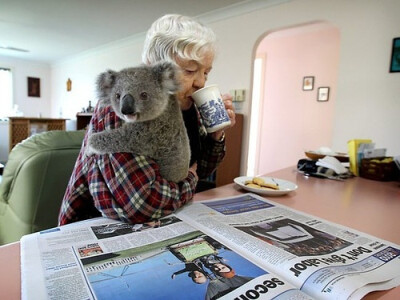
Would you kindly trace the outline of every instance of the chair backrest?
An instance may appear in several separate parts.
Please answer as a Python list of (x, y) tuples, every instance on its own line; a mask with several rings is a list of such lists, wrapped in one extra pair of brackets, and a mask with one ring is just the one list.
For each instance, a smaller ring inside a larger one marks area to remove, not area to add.
[(80, 150), (84, 135), (84, 131), (48, 131), (31, 137), (16, 145), (12, 150), (3, 172), (3, 176), (0, 186), (0, 245), (17, 241), (24, 235), (57, 226), (58, 215), (64, 193)]

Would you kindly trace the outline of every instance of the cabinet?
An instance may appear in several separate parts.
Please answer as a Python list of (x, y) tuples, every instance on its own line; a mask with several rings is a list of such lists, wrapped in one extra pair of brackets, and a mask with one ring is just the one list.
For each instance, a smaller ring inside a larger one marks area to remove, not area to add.
[(77, 113), (76, 117), (77, 119), (77, 130), (86, 129), (87, 125), (89, 124), (93, 113)]
[(227, 184), (232, 183), (234, 178), (240, 176), (241, 154), (242, 141), (243, 121), (243, 114), (236, 114), (236, 124), (232, 127), (225, 130), (225, 136), (226, 154), (224, 159), (218, 167), (215, 174), (215, 182), (217, 187)]
[(40, 118), (18, 117), (9, 117), (9, 152), (17, 144), (23, 140), (34, 134), (46, 131), (57, 130), (65, 130), (66, 126), (66, 119)]

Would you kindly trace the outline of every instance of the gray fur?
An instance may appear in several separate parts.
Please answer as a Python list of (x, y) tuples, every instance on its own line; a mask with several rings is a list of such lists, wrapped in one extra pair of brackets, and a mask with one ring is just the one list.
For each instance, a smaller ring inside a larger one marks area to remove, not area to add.
[(138, 67), (124, 69), (120, 72), (108, 71), (98, 75), (97, 86), (100, 105), (111, 105), (118, 116), (126, 122), (122, 127), (93, 134), (89, 136), (86, 155), (97, 154), (103, 154), (119, 152), (127, 152), (146, 156), (155, 160), (159, 164), (161, 175), (167, 180), (178, 182), (187, 177), (190, 157), (190, 146), (178, 100), (173, 94), (178, 90), (179, 86), (177, 79), (177, 69), (170, 63), (165, 62), (150, 66), (143, 65)]

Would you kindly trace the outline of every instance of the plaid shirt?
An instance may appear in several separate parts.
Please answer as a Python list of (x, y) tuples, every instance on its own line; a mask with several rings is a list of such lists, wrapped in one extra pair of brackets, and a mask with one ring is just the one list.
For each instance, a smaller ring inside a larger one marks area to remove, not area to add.
[[(88, 156), (84, 154), (88, 137), (90, 133), (121, 127), (123, 121), (117, 117), (111, 107), (101, 107), (97, 105), (92, 118), (64, 196), (59, 216), (59, 225), (95, 217), (102, 216), (131, 223), (141, 223), (167, 215), (175, 211), (193, 198), (197, 181), (194, 174), (189, 172), (187, 178), (178, 183), (168, 181), (161, 177), (157, 163), (153, 160), (144, 156), (137, 156), (131, 153), (118, 153)], [(224, 142), (215, 142), (206, 134), (200, 120), (199, 127), (203, 152), (199, 160), (197, 172), (200, 178), (204, 178), (213, 172), (224, 156), (225, 152)]]

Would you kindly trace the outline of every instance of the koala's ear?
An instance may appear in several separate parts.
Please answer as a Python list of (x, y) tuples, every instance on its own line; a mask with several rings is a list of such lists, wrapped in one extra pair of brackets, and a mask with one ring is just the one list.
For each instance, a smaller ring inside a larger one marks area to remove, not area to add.
[(164, 88), (168, 90), (169, 93), (174, 93), (178, 91), (180, 86), (178, 80), (177, 80), (179, 72), (178, 69), (173, 63), (169, 62), (161, 62), (154, 65), (153, 70), (158, 80)]
[(97, 89), (101, 97), (102, 96), (107, 96), (110, 92), (111, 89), (114, 85), (116, 80), (117, 74), (117, 72), (110, 70), (100, 74), (97, 79), (96, 86), (97, 84)]

